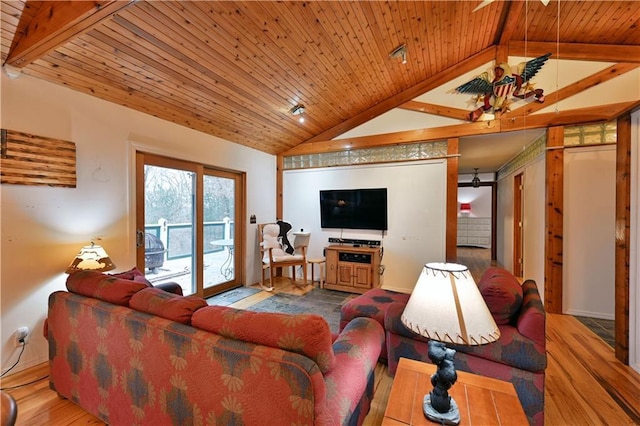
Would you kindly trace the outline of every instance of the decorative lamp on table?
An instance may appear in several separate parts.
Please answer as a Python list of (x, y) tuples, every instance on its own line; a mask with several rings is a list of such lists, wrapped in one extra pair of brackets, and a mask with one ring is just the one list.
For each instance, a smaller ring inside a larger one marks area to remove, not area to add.
[(428, 355), (432, 362), (437, 365), (437, 370), (430, 379), (434, 389), (423, 398), (423, 412), (428, 419), (441, 424), (456, 425), (460, 423), (460, 415), (456, 402), (448, 395), (448, 390), (455, 382), (457, 378), (453, 362), (455, 350), (446, 347), (446, 343), (461, 345), (479, 345), (494, 342), (500, 337), (500, 332), (479, 290), (466, 266), (453, 263), (428, 263), (424, 267), (402, 315), (401, 320), (404, 325), (416, 333), (429, 339), (428, 348)]
[(75, 271), (84, 270), (90, 270), (99, 272), (103, 272), (115, 269), (116, 267), (103, 247), (92, 242), (91, 245), (82, 247), (74, 259), (65, 271), (68, 275)]

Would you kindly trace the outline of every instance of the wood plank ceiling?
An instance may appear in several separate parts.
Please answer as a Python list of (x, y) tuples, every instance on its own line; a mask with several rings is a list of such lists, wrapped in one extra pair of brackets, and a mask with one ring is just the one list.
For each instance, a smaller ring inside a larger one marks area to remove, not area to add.
[[(199, 1), (103, 1), (87, 2), (1, 1), (2, 60), (27, 74), (271, 154), (284, 153), (306, 142), (327, 141), (368, 120), (408, 101), (487, 61), (530, 52), (560, 49), (568, 57), (640, 64), (640, 1), (572, 1), (552, 2), (546, 7), (539, 1), (522, 2), (497, 1), (473, 13), (480, 1)], [(388, 54), (400, 44), (408, 45), (407, 64)], [(306, 121), (302, 124), (288, 111), (297, 104), (304, 104)], [(429, 113), (453, 114), (444, 104)]]

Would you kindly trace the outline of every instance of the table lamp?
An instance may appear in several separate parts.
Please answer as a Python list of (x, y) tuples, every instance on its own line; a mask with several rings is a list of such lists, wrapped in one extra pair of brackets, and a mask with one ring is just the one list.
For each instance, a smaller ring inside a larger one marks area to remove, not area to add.
[(448, 390), (455, 382), (457, 378), (453, 362), (455, 350), (446, 347), (445, 343), (461, 345), (479, 345), (496, 341), (500, 336), (500, 332), (479, 290), (466, 266), (453, 263), (427, 263), (422, 271), (401, 318), (402, 323), (412, 331), (428, 339), (428, 355), (432, 362), (438, 366), (431, 378), (434, 389), (423, 398), (423, 412), (428, 419), (441, 424), (456, 425), (461, 421), (456, 402), (448, 395)]
[(66, 270), (67, 274), (80, 270), (90, 270), (100, 272), (112, 270), (116, 267), (103, 247), (92, 242), (91, 245), (82, 247), (79, 252)]

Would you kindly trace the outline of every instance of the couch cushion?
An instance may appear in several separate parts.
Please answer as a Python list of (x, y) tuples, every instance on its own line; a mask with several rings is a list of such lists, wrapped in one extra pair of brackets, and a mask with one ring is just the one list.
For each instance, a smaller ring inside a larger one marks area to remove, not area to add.
[(410, 296), (410, 294), (396, 292), (379, 288), (374, 288), (366, 292), (343, 304), (341, 307), (340, 331), (353, 319), (357, 317), (368, 317), (374, 319), (382, 325), (384, 325), (385, 314), (388, 307), (391, 303), (401, 302), (406, 305)]
[(138, 269), (136, 266), (131, 269), (123, 272), (110, 274), (109, 275), (119, 278), (129, 280), (146, 284), (149, 287), (153, 287), (153, 284), (147, 280), (143, 272)]
[(182, 296), (167, 292), (158, 288), (146, 288), (134, 294), (129, 303), (129, 307), (133, 309), (151, 314), (167, 319), (189, 325), (193, 314), (197, 310), (208, 305), (204, 299), (194, 296)]
[(537, 344), (541, 346), (543, 352), (545, 351), (546, 343), (546, 335), (545, 331), (546, 317), (546, 313), (539, 294), (535, 280), (527, 280), (522, 284), (523, 294), (523, 301), (517, 321), (517, 328), (520, 333), (533, 341)]
[(325, 319), (318, 315), (312, 314), (302, 314), (294, 315), (278, 313), (270, 313), (246, 311), (222, 306), (208, 306), (195, 312), (192, 318), (192, 326), (199, 328), (227, 337), (302, 354), (314, 360), (323, 373), (330, 371), (335, 363), (335, 358), (332, 346), (332, 338), (329, 326)]
[(129, 301), (134, 294), (143, 289), (147, 288), (146, 284), (129, 280), (122, 279), (109, 275), (94, 271), (77, 271), (70, 274), (67, 279), (66, 284), (67, 289), (71, 292), (85, 296), (94, 298), (111, 303), (128, 307)]
[(498, 267), (490, 267), (483, 275), (478, 285), (480, 291), (495, 321), (499, 325), (509, 324), (515, 320), (522, 304), (523, 294), (522, 287), (516, 278), (510, 272)]

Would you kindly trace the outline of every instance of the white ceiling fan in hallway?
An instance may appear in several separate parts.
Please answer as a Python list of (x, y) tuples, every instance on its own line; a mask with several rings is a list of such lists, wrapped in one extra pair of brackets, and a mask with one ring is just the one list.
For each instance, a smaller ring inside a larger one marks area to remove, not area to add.
[[(474, 8), (472, 12), (474, 12), (483, 8), (494, 2), (496, 0), (484, 0), (475, 8)], [(549, 4), (550, 0), (540, 0), (542, 4), (546, 6)]]

